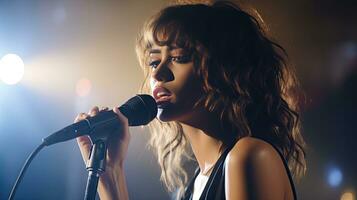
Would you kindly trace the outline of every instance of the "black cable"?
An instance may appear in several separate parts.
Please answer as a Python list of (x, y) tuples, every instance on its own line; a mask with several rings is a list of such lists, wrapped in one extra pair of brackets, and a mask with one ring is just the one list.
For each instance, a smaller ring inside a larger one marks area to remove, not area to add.
[(14, 197), (19, 184), (23, 178), (25, 172), (33, 159), (38, 153), (42, 148), (46, 146), (44, 142), (38, 146), (30, 155), (25, 162), (25, 163), (22, 168), (19, 175), (18, 176), (14, 185), (13, 186), (10, 194), (8, 200), (13, 200)]

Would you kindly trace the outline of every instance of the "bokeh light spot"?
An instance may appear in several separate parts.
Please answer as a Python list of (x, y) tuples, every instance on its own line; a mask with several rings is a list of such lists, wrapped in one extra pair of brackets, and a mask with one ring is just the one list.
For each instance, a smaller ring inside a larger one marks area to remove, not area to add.
[(341, 184), (343, 177), (341, 170), (337, 168), (333, 168), (329, 171), (328, 176), (328, 182), (330, 186), (335, 187), (339, 186)]
[(347, 192), (343, 193), (340, 200), (355, 200), (354, 196), (352, 192)]
[(77, 81), (76, 88), (76, 92), (78, 96), (83, 97), (87, 96), (91, 91), (92, 86), (91, 81), (85, 78), (81, 78), (81, 79)]
[(9, 85), (13, 85), (19, 82), (20, 82), (24, 75), (24, 63), (23, 61), (18, 55), (14, 54), (6, 54), (0, 61), (0, 79), (5, 83)]

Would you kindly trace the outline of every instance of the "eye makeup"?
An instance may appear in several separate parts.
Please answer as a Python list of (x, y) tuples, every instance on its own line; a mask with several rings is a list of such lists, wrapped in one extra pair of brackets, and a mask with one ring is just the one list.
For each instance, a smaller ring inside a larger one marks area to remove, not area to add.
[[(174, 47), (163, 47), (162, 49), (166, 49), (168, 52), (167, 60), (177, 63), (182, 64), (190, 62), (192, 59), (192, 55), (186, 50), (182, 48)], [(156, 68), (161, 62), (162, 58), (162, 54), (161, 49), (152, 49), (149, 52), (149, 61), (147, 65), (152, 68)]]

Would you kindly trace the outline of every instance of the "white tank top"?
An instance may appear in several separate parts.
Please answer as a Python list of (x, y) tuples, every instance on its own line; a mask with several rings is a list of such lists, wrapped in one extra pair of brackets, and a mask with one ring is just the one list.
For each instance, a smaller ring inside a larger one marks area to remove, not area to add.
[(200, 173), (199, 173), (196, 178), (194, 184), (192, 200), (199, 200), (200, 197), (202, 193), (209, 178), (209, 174), (208, 176), (203, 175)]

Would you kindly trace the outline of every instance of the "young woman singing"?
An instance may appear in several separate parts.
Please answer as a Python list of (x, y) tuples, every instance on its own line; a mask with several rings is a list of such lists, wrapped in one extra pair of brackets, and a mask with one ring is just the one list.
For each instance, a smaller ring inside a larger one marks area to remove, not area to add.
[[(265, 26), (257, 13), (245, 10), (235, 4), (223, 1), (211, 4), (196, 4), (176, 5), (165, 8), (148, 20), (138, 38), (137, 45), (137, 54), (141, 65), (146, 75), (142, 91), (153, 96), (159, 105), (157, 118), (149, 124), (151, 135), (150, 144), (155, 151), (162, 171), (161, 179), (169, 191), (176, 191), (177, 199), (186, 199), (271, 200), (296, 199), (296, 194), (291, 174), (298, 176), (305, 171), (304, 141), (300, 133), (300, 123), (296, 95), (297, 81), (291, 67), (287, 64), (285, 50), (270, 39)], [(128, 195), (123, 167), (130, 138), (127, 119), (115, 108), (122, 128), (116, 133), (111, 134), (108, 146), (107, 163), (106, 171), (100, 178), (98, 190), (101, 199), (128, 199)], [(83, 158), (87, 159), (91, 143), (88, 137), (80, 137), (78, 141)], [(182, 165), (191, 157), (197, 162), (197, 170), (190, 178)], [(76, 121), (95, 115), (101, 111), (95, 106), (88, 114), (79, 114)]]

